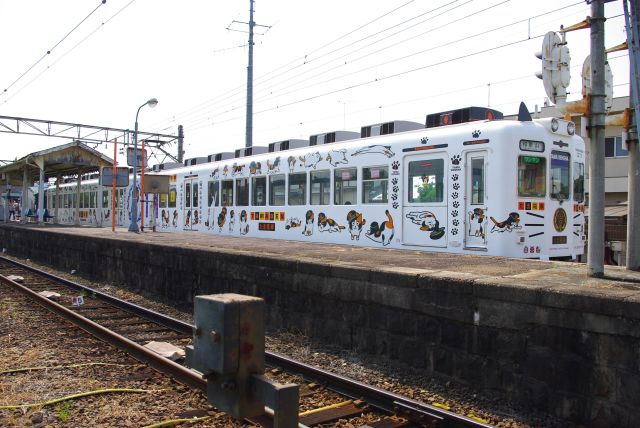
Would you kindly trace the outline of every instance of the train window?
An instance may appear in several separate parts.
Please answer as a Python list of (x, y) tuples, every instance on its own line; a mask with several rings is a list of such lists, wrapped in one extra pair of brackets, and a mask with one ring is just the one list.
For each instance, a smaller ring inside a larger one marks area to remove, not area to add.
[(322, 170), (320, 171), (312, 171), (310, 174), (310, 185), (311, 205), (330, 205), (330, 170)]
[(191, 207), (191, 193), (192, 195), (191, 188), (191, 182), (185, 182), (184, 186), (185, 206), (187, 208)]
[(423, 203), (442, 202), (444, 198), (444, 159), (423, 159), (409, 162), (408, 175), (408, 202), (413, 203)]
[(82, 202), (81, 207), (86, 208), (90, 208), (90, 193), (92, 192), (83, 192), (82, 195)]
[(379, 166), (377, 167), (365, 167), (362, 171), (362, 201), (364, 204), (383, 203), (388, 203), (388, 166)]
[(97, 206), (97, 192), (93, 192), (93, 191), (89, 193), (90, 201), (90, 208), (96, 208)]
[(573, 186), (574, 194), (574, 201), (580, 203), (584, 202), (585, 191), (584, 190), (584, 184), (585, 168), (584, 163), (578, 162), (574, 162)]
[(198, 207), (199, 201), (199, 186), (197, 182), (193, 182), (192, 185), (192, 207)]
[(109, 191), (107, 190), (103, 190), (102, 201), (102, 207), (104, 208), (108, 208), (110, 205), (110, 198)]
[(240, 178), (236, 180), (236, 206), (249, 206), (249, 182), (248, 178)]
[(168, 207), (171, 208), (175, 208), (176, 206), (176, 202), (177, 196), (176, 187), (175, 185), (171, 185), (169, 190)]
[(570, 154), (564, 152), (552, 151), (551, 154), (551, 168), (550, 172), (551, 186), (551, 198), (561, 200), (565, 200), (569, 199), (570, 193)]
[(485, 179), (484, 178), (485, 171), (484, 170), (484, 157), (480, 157), (476, 158), (471, 158), (471, 197), (470, 204), (484, 204)]
[(518, 196), (523, 197), (544, 197), (546, 193), (546, 158), (535, 156), (518, 156)]
[(252, 177), (252, 206), (266, 206), (266, 177)]
[(166, 208), (167, 206), (168, 194), (164, 193), (160, 193), (162, 194), (159, 194), (159, 208)]
[(357, 202), (357, 168), (343, 168), (334, 170), (334, 205), (350, 205)]
[(233, 180), (223, 180), (221, 183), (222, 187), (221, 192), (221, 200), (222, 206), (233, 206)]
[(208, 181), (208, 200), (207, 205), (208, 207), (219, 206), (220, 202), (219, 187), (219, 181)]
[(307, 173), (294, 173), (289, 175), (289, 182), (288, 201), (288, 205), (306, 205), (306, 197)]
[(278, 174), (269, 176), (269, 205), (274, 206), (283, 206), (285, 203), (285, 178), (284, 174)]

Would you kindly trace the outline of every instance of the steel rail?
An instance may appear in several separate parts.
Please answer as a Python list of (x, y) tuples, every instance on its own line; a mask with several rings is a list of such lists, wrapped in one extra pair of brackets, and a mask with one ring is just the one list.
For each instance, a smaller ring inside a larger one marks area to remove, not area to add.
[[(416, 422), (441, 427), (461, 427), (488, 428), (493, 426), (453, 412), (399, 395), (292, 359), (273, 352), (265, 351), (265, 361), (268, 365), (280, 367), (289, 372), (294, 372), (301, 375), (306, 379), (320, 383), (337, 392), (355, 399), (359, 399), (387, 412), (396, 413)], [(111, 343), (111, 338), (115, 337), (127, 352), (132, 351), (132, 355), (137, 356), (158, 370), (173, 376), (175, 371), (177, 379), (192, 387), (206, 391), (206, 380), (198, 373), (158, 355), (135, 343), (102, 327), (64, 307), (41, 296), (15, 282), (2, 277), (3, 281), (24, 289), (45, 306), (59, 308), (64, 317), (68, 313), (86, 322), (88, 326), (85, 330), (94, 333), (98, 336)], [(52, 280), (61, 282), (76, 289), (91, 293), (121, 309), (131, 312), (183, 334), (190, 335), (195, 330), (193, 325), (142, 307), (106, 294), (13, 260), (0, 256), (1, 260), (35, 273), (43, 275)]]
[(108, 329), (47, 298), (12, 280), (0, 275), (0, 281), (14, 288), (32, 299), (42, 306), (79, 326), (82, 329), (99, 338), (124, 350), (132, 356), (161, 372), (169, 375), (178, 381), (192, 388), (206, 391), (206, 380), (198, 373), (172, 361)]

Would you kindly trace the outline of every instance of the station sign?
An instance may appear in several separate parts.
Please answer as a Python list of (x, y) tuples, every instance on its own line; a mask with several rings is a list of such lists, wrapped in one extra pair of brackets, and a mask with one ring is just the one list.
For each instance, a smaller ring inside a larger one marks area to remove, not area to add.
[(144, 182), (145, 180), (145, 192), (154, 193), (158, 193), (162, 194), (169, 193), (169, 189), (170, 175), (145, 175)]
[[(129, 184), (129, 167), (116, 167), (116, 187), (127, 187)], [(104, 186), (113, 186), (113, 167), (103, 167), (101, 173), (101, 184)]]
[[(148, 165), (147, 151), (146, 150), (138, 149), (137, 160), (137, 166), (138, 168), (142, 167), (142, 160), (144, 157), (145, 161), (145, 166)], [(127, 165), (132, 166), (134, 166), (134, 148), (132, 147), (128, 147), (127, 150)]]

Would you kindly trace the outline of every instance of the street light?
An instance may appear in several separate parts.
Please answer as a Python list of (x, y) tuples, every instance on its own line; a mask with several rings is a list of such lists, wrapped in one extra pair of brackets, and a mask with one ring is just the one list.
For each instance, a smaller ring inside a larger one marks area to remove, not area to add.
[(132, 201), (130, 215), (130, 225), (128, 231), (138, 233), (139, 229), (137, 222), (137, 185), (136, 181), (138, 157), (137, 146), (138, 120), (138, 116), (141, 108), (147, 105), (151, 108), (155, 107), (159, 103), (156, 98), (151, 98), (139, 107), (136, 114), (134, 133), (134, 145), (133, 168), (133, 176)]

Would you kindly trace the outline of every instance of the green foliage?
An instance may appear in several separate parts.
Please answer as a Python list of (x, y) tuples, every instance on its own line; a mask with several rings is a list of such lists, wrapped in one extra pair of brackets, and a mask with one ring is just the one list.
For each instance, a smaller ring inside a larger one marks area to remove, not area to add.
[(424, 182), (421, 186), (418, 187), (419, 202), (430, 202), (437, 201), (437, 191), (435, 183)]
[(63, 401), (56, 406), (56, 414), (61, 421), (64, 422), (69, 419), (70, 415), (71, 406), (69, 402), (67, 401)]

